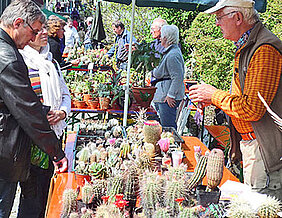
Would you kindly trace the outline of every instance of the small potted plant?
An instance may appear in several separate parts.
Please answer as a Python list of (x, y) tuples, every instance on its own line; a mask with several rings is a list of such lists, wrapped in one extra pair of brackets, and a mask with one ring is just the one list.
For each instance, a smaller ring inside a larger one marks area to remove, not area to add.
[(100, 107), (100, 109), (105, 110), (109, 108), (109, 106), (111, 99), (110, 101), (111, 89), (111, 85), (106, 83), (100, 83), (98, 87), (98, 95)]
[(154, 95), (155, 91), (156, 91), (156, 87), (152, 86), (147, 86), (146, 83), (146, 79), (154, 68), (153, 66), (158, 66), (159, 63), (161, 58), (160, 54), (153, 48), (151, 48), (151, 44), (144, 41), (141, 43), (136, 45), (136, 50), (133, 51), (132, 56), (132, 66), (134, 69), (136, 77), (136, 79), (133, 83), (133, 85), (132, 89), (135, 100), (143, 107), (149, 107)]

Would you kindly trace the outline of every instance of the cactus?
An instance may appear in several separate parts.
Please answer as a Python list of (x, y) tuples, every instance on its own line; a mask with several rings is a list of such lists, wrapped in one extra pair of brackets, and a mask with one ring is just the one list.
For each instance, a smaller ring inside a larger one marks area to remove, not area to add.
[(256, 218), (255, 213), (252, 208), (250, 204), (247, 201), (240, 198), (234, 198), (229, 205), (229, 207), (227, 211), (227, 217), (234, 218)]
[(123, 180), (122, 173), (117, 174), (115, 177), (110, 178), (108, 181), (108, 186), (107, 195), (111, 196), (110, 197), (108, 201), (111, 202), (113, 202), (115, 198), (115, 195), (118, 194), (122, 193), (123, 189)]
[(120, 148), (120, 153), (119, 157), (121, 158), (125, 158), (123, 159), (127, 158), (127, 157), (131, 150), (131, 147), (127, 140), (125, 140), (121, 143)]
[(121, 215), (120, 211), (115, 205), (111, 204), (105, 204), (98, 206), (96, 212), (96, 216), (94, 217), (99, 218), (122, 218), (122, 213)]
[(144, 174), (143, 177), (142, 181), (140, 185), (141, 204), (142, 204), (145, 214), (148, 218), (152, 218), (153, 214), (157, 207), (157, 205), (162, 204), (162, 198), (163, 190), (162, 185), (157, 179), (157, 175), (156, 173), (152, 174), (150, 173), (148, 174)]
[(171, 213), (172, 217), (176, 217), (176, 216), (179, 212), (179, 204), (180, 203), (176, 202), (176, 199), (184, 197), (184, 199), (187, 199), (187, 194), (184, 180), (175, 180), (173, 179), (172, 181), (168, 181), (166, 186), (165, 188), (165, 192), (164, 196), (165, 200), (165, 205), (170, 211), (170, 215)]
[(154, 168), (155, 164), (154, 160), (153, 159), (148, 153), (143, 151), (143, 152), (140, 153), (137, 159), (136, 163), (138, 168), (145, 171), (147, 170), (151, 171)]
[(277, 213), (281, 211), (281, 202), (274, 197), (268, 196), (267, 196), (266, 200), (259, 206), (258, 211), (257, 213), (260, 218), (274, 218), (278, 217)]
[(181, 164), (177, 167), (172, 167), (168, 168), (168, 170), (165, 174), (168, 178), (168, 180), (173, 180), (171, 179), (179, 180), (183, 179), (182, 180), (186, 177), (187, 165), (186, 165), (182, 163), (183, 164)]
[(208, 154), (205, 155), (200, 157), (198, 162), (195, 168), (194, 173), (190, 179), (188, 180), (187, 187), (188, 190), (192, 190), (195, 187), (201, 182), (204, 177), (206, 173), (206, 169), (207, 163)]
[(194, 218), (198, 217), (197, 215), (192, 208), (183, 208), (183, 210), (179, 212), (178, 217), (179, 218)]
[(94, 214), (92, 210), (88, 209), (87, 210), (87, 211), (81, 215), (81, 218), (92, 218)]
[(224, 154), (222, 150), (218, 149), (213, 149), (209, 155), (207, 161), (207, 186), (208, 190), (212, 190), (217, 187), (220, 183), (223, 175), (224, 159)]
[(170, 215), (167, 209), (165, 208), (158, 208), (155, 212), (153, 217), (156, 218), (169, 218), (170, 216)]
[(160, 152), (159, 144), (158, 146), (157, 143), (159, 140), (161, 136), (162, 128), (159, 122), (158, 122), (154, 120), (152, 120), (144, 122), (143, 130), (144, 132), (144, 142), (149, 143), (153, 143), (151, 144), (155, 145), (155, 151), (158, 155)]
[(81, 149), (82, 150), (78, 152), (77, 156), (79, 161), (82, 161), (86, 163), (88, 162), (91, 155), (89, 147), (85, 147)]
[(129, 201), (132, 200), (136, 200), (137, 198), (139, 187), (138, 171), (136, 167), (133, 162), (130, 162), (127, 169), (123, 172), (124, 184), (125, 184), (123, 194), (124, 192), (124, 199)]
[(93, 178), (98, 179), (104, 179), (108, 177), (108, 171), (106, 167), (103, 163), (97, 163), (95, 162), (91, 164), (89, 168), (89, 173)]
[(87, 182), (85, 182), (85, 184), (81, 189), (81, 194), (82, 202), (86, 204), (89, 204), (89, 202), (92, 197), (94, 193), (92, 185), (91, 185)]
[(77, 194), (75, 190), (71, 189), (66, 189), (63, 193), (63, 199), (62, 197), (63, 203), (62, 217), (68, 217), (71, 213), (76, 211), (77, 206), (76, 197), (77, 199)]

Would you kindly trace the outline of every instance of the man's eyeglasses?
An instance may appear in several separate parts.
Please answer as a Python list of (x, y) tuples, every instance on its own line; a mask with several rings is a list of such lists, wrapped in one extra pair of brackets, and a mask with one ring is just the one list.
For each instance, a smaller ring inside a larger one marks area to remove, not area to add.
[(220, 22), (222, 18), (231, 14), (239, 12), (237, 11), (233, 11), (231, 12), (230, 12), (221, 16), (215, 18), (216, 20), (216, 22)]
[(26, 22), (29, 27), (32, 31), (32, 32), (34, 35), (35, 36), (40, 32), (41, 32), (41, 30), (39, 31), (35, 31), (30, 24)]

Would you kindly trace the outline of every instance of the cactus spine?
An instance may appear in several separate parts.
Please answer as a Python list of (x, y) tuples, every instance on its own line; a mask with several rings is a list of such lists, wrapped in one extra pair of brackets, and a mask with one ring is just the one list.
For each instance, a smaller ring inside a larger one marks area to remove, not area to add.
[(197, 217), (197, 216), (191, 208), (183, 208), (182, 212), (181, 210), (179, 214), (178, 213), (178, 218), (193, 218)]
[(257, 213), (260, 218), (274, 218), (278, 217), (277, 213), (281, 211), (281, 202), (275, 198), (270, 196), (267, 196), (266, 200), (259, 206), (258, 211)]
[(72, 212), (69, 216), (69, 218), (79, 218), (79, 214), (76, 212)]
[(195, 187), (201, 182), (204, 177), (206, 173), (206, 169), (207, 163), (208, 154), (205, 155), (200, 157), (198, 162), (195, 168), (194, 173), (190, 179), (188, 181), (187, 188), (188, 190), (192, 190)]
[(93, 188), (87, 181), (84, 186), (81, 189), (81, 194), (83, 203), (88, 204), (94, 193)]
[(227, 211), (227, 216), (231, 218), (255, 218), (255, 214), (250, 204), (245, 200), (239, 198), (232, 200)]
[(127, 170), (123, 173), (125, 187), (124, 185), (124, 199), (128, 200), (128, 201), (132, 200), (136, 200), (137, 198), (139, 188), (139, 184), (138, 173), (137, 169), (134, 164), (135, 163), (131, 163), (131, 165), (129, 165)]
[(170, 215), (167, 209), (165, 208), (158, 208), (155, 212), (153, 217), (156, 218), (169, 218), (170, 216)]
[(218, 149), (213, 149), (209, 155), (207, 161), (207, 188), (210, 190), (212, 190), (217, 187), (220, 183), (223, 175), (224, 159), (224, 154), (222, 150)]
[(107, 194), (108, 195), (110, 196), (109, 201), (109, 202), (113, 202), (115, 198), (115, 195), (118, 194), (122, 193), (123, 189), (123, 180), (121, 172), (120, 174), (118, 174), (114, 177), (110, 179), (109, 180)]
[(97, 208), (95, 216), (97, 218), (122, 218), (122, 216), (119, 209), (114, 205), (113, 204), (109, 204), (107, 205), (103, 204), (98, 207)]
[(63, 208), (62, 217), (68, 217), (72, 212), (76, 211), (77, 206), (76, 197), (77, 199), (77, 194), (75, 190), (71, 189), (66, 189), (63, 194)]

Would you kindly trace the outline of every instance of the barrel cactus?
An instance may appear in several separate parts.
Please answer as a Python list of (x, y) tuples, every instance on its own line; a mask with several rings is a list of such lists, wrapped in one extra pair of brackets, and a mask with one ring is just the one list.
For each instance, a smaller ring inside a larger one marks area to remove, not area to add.
[(257, 213), (260, 218), (274, 218), (278, 217), (277, 213), (281, 211), (281, 202), (275, 198), (270, 196), (267, 196), (266, 200), (259, 206), (258, 211)]

